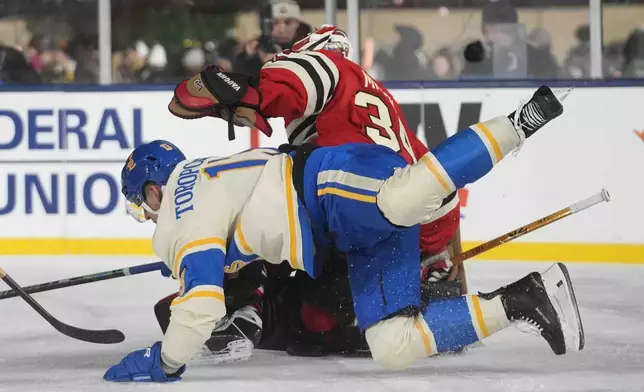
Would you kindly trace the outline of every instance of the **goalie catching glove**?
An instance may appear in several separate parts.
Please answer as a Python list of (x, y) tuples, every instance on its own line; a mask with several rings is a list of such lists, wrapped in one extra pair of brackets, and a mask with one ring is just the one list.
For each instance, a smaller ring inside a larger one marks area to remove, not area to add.
[(258, 129), (268, 136), (272, 135), (272, 129), (265, 116), (260, 113), (260, 106), (262, 99), (261, 94), (257, 88), (259, 80), (240, 73), (224, 72), (218, 67), (210, 66), (191, 78), (182, 81), (175, 89), (173, 98), (168, 106), (169, 111), (176, 116), (185, 119), (194, 119), (208, 116), (225, 119), (229, 123), (228, 133), (230, 141), (234, 139), (234, 126), (246, 126)]

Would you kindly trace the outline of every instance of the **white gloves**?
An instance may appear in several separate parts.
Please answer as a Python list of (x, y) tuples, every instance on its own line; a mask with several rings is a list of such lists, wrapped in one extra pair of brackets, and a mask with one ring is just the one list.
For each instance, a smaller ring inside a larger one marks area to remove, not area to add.
[(421, 282), (435, 282), (447, 279), (453, 264), (450, 259), (449, 252), (446, 250), (438, 254), (432, 256), (426, 257), (421, 260), (421, 265), (420, 272)]

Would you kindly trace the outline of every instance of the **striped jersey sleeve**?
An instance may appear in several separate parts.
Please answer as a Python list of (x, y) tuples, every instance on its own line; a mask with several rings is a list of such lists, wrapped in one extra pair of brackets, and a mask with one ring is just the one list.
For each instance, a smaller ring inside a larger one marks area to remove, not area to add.
[(287, 51), (276, 56), (274, 60), (264, 65), (260, 73), (260, 79), (259, 88), (262, 93), (262, 114), (271, 117), (283, 117), (288, 120), (319, 114), (330, 100), (338, 84), (340, 76), (338, 68), (333, 59), (334, 54), (323, 51), (311, 51), (293, 52)]
[(170, 265), (173, 272), (173, 276), (179, 280), (181, 285), (178, 297), (171, 304), (171, 321), (162, 343), (162, 355), (165, 363), (173, 368), (177, 368), (188, 362), (200, 348), (210, 335), (217, 321), (223, 317), (226, 312), (223, 285), (226, 254), (226, 239), (219, 237), (206, 237), (188, 238), (184, 237), (178, 239), (174, 247), (174, 252)]
[[(210, 335), (215, 325), (226, 313), (224, 290), (224, 270), (226, 261), (230, 222), (225, 219), (225, 215), (217, 214), (218, 209), (211, 208), (218, 200), (209, 203), (205, 188), (198, 188), (191, 199), (193, 209), (180, 215), (180, 219), (176, 219), (176, 206), (172, 203), (177, 197), (172, 197), (177, 180), (172, 176), (165, 190), (168, 196), (164, 197), (153, 240), (154, 251), (164, 260), (172, 272), (172, 276), (180, 282), (179, 296), (171, 303), (171, 321), (163, 338), (161, 353), (165, 364), (171, 368), (178, 368), (189, 361), (199, 350)], [(204, 171), (204, 178), (209, 174)]]

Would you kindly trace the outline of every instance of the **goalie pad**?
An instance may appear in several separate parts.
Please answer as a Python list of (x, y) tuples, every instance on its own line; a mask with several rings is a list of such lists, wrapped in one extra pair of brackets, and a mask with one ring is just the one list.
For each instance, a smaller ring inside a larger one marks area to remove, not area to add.
[(229, 125), (229, 139), (234, 140), (234, 126), (246, 126), (258, 129), (268, 136), (272, 136), (272, 129), (266, 118), (260, 112), (261, 94), (257, 88), (257, 80), (249, 76), (237, 73), (223, 72), (219, 67), (208, 67), (198, 74), (181, 82), (175, 89), (173, 98), (168, 106), (169, 111), (175, 116), (186, 119), (193, 119), (205, 117), (221, 118), (227, 121)]

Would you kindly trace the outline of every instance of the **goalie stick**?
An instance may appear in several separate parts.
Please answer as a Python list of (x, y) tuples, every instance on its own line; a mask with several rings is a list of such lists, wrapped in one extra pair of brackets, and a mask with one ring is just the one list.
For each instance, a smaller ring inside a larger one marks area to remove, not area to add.
[(461, 264), (466, 260), (504, 244), (524, 235), (576, 213), (584, 210), (600, 203), (610, 201), (610, 195), (606, 189), (602, 189), (599, 193), (573, 204), (568, 207), (555, 212), (551, 214), (498, 237), (473, 248), (454, 256), (450, 261), (455, 265)]
[[(555, 212), (547, 216), (530, 223), (480, 245), (455, 255), (450, 258), (451, 265), (461, 265), (465, 261), (520, 237), (531, 232), (600, 203), (610, 201), (610, 196), (606, 188), (598, 193), (568, 207)], [(451, 273), (449, 277), (446, 281), (442, 281), (441, 285), (428, 285), (424, 283), (421, 285), (425, 298), (437, 298), (447, 296), (452, 296), (456, 293), (462, 292), (462, 283), (457, 278), (455, 274)], [(455, 269), (457, 273), (462, 269)]]
[(15, 291), (40, 315), (52, 326), (61, 333), (72, 338), (86, 342), (102, 344), (109, 344), (124, 342), (125, 336), (121, 331), (115, 330), (91, 330), (83, 329), (66, 324), (55, 318), (36, 301), (16, 282), (0, 267), (0, 278)]

